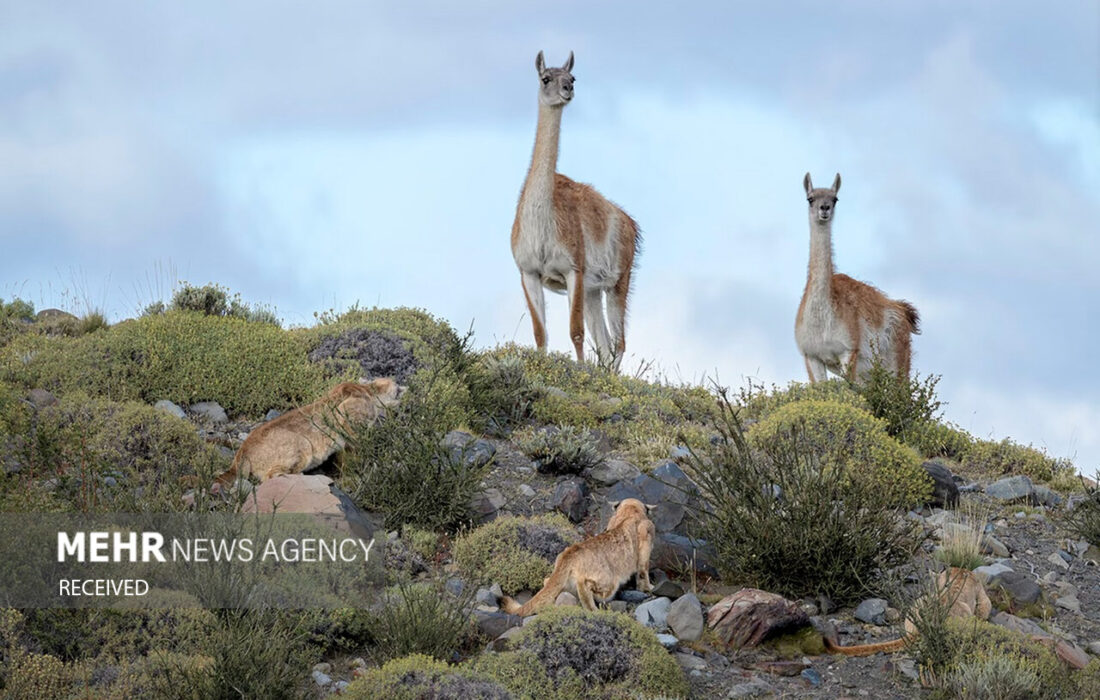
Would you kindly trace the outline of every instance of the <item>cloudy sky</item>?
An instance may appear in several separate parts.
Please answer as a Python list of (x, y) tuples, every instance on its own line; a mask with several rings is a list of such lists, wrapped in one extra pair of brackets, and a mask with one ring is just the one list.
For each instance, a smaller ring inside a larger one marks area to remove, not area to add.
[[(1075, 459), (1084, 472), (1100, 468), (1100, 274), (1100, 226), (1100, 6), (1093, 0), (1056, 2), (839, 2), (729, 3), (550, 2), (402, 2), (66, 3), (0, 2), (0, 297), (24, 296), (40, 307), (103, 308), (114, 321), (169, 293), (178, 280), (222, 283), (250, 300), (273, 304), (287, 324), (311, 324), (313, 312), (354, 303), (421, 306), (476, 334), (479, 344), (533, 341), (507, 237), (533, 142), (537, 83), (533, 58), (540, 48), (555, 65), (575, 50), (576, 98), (564, 114), (559, 171), (594, 185), (636, 217), (646, 234), (628, 331), (628, 366), (648, 360), (666, 377), (687, 381), (716, 376), (725, 384), (805, 379), (792, 328), (806, 273), (809, 237), (801, 178), (808, 169), (821, 185), (841, 171), (844, 182), (834, 230), (837, 268), (916, 304), (925, 331), (915, 342), (915, 370), (939, 374), (948, 417), (982, 437), (1011, 437)], [(568, 350), (565, 300), (550, 297), (550, 345)]]

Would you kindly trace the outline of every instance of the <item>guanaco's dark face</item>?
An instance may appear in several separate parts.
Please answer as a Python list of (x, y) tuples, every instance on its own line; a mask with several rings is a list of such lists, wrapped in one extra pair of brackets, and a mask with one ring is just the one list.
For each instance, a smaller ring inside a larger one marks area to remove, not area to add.
[(834, 214), (837, 201), (837, 193), (840, 187), (841, 179), (838, 172), (831, 188), (814, 188), (809, 173), (804, 176), (804, 187), (809, 205), (811, 219), (824, 223), (830, 221)]
[(540, 84), (539, 100), (541, 104), (552, 107), (561, 107), (569, 103), (574, 96), (573, 87), (575, 79), (571, 73), (574, 61), (573, 52), (561, 68), (552, 67), (546, 68), (543, 53), (540, 51), (536, 59), (536, 68), (539, 76)]

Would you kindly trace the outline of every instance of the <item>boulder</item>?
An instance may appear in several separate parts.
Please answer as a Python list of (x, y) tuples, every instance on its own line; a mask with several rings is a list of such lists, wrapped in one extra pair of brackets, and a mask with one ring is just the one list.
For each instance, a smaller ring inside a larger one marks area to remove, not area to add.
[(583, 520), (587, 512), (589, 497), (589, 489), (582, 479), (572, 478), (563, 481), (557, 484), (550, 499), (551, 507), (562, 513), (574, 523), (578, 523)]
[(199, 416), (215, 424), (223, 424), (228, 422), (228, 417), (224, 409), (217, 402), (211, 401), (205, 401), (193, 404), (189, 407), (192, 414)]
[(1004, 573), (1014, 571), (1009, 567), (999, 562), (990, 565), (978, 567), (972, 571), (978, 579), (984, 584), (997, 576)]
[(757, 589), (745, 588), (727, 596), (710, 608), (707, 614), (707, 624), (725, 644), (736, 647), (755, 646), (774, 634), (796, 629), (810, 623), (809, 617), (799, 605), (778, 595)]
[(1026, 605), (1037, 602), (1041, 594), (1041, 590), (1038, 584), (1031, 575), (1013, 571), (1007, 571), (997, 575), (990, 580), (990, 586), (1001, 588), (1011, 599), (1016, 605)]
[(679, 639), (687, 641), (695, 641), (701, 637), (704, 627), (704, 620), (701, 604), (695, 594), (688, 594), (680, 597), (670, 605), (667, 616), (666, 621), (670, 629)]
[(330, 477), (319, 474), (294, 474), (277, 476), (262, 483), (249, 493), (240, 510), (245, 513), (307, 513), (317, 516), (319, 521), (328, 523), (338, 531), (349, 533), (365, 541), (372, 539), (376, 531), (382, 531), (382, 519), (359, 509), (348, 495), (336, 486)]
[(935, 460), (924, 461), (922, 466), (934, 483), (932, 495), (928, 503), (940, 507), (953, 508), (957, 506), (959, 495), (958, 487), (950, 470), (940, 462)]
[(165, 399), (160, 399), (154, 405), (154, 409), (158, 410), (181, 419), (186, 419), (186, 413), (182, 408), (173, 402)]
[(591, 468), (586, 473), (586, 477), (600, 486), (612, 486), (623, 481), (630, 482), (637, 478), (641, 473), (639, 469), (628, 462), (617, 459), (606, 459), (601, 463)]
[(667, 629), (667, 618), (671, 605), (671, 601), (667, 598), (661, 597), (649, 601), (638, 606), (635, 610), (635, 617), (637, 621), (646, 626), (661, 631)]
[(1002, 503), (1012, 503), (1024, 501), (1033, 502), (1034, 492), (1034, 487), (1029, 477), (1025, 475), (1017, 475), (999, 480), (985, 487), (986, 495)]
[(508, 629), (523, 625), (523, 618), (516, 615), (500, 612), (488, 612), (475, 610), (474, 615), (476, 624), (480, 633), (488, 639), (497, 639)]
[(505, 504), (506, 500), (504, 496), (499, 489), (494, 488), (490, 488), (474, 495), (471, 499), (470, 506), (478, 523), (483, 523), (494, 519), (499, 510)]
[(59, 403), (58, 399), (50, 392), (44, 389), (36, 388), (27, 393), (26, 399), (33, 405), (35, 409), (40, 409), (55, 405)]
[(463, 431), (455, 430), (450, 432), (443, 438), (442, 445), (448, 452), (453, 462), (457, 464), (464, 464), (468, 467), (476, 469), (484, 466), (492, 460), (496, 453), (496, 448), (491, 442), (476, 437)]
[(885, 623), (885, 615), (889, 604), (884, 599), (878, 598), (871, 598), (863, 601), (858, 605), (853, 614), (856, 619), (869, 624), (881, 625)]

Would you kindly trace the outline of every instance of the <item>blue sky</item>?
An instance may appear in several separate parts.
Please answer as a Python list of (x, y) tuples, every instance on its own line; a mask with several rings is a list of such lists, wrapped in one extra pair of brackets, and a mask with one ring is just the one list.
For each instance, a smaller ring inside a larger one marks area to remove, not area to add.
[[(507, 237), (533, 142), (536, 101), (535, 52), (544, 49), (551, 64), (576, 51), (576, 98), (564, 115), (559, 170), (599, 189), (637, 218), (645, 233), (628, 334), (629, 367), (649, 359), (668, 378), (690, 380), (717, 375), (723, 383), (804, 380), (792, 323), (805, 276), (809, 237), (800, 178), (808, 169), (821, 184), (839, 170), (844, 180), (834, 233), (838, 269), (915, 303), (925, 330), (915, 341), (915, 370), (939, 374), (948, 417), (979, 435), (1033, 442), (1091, 472), (1100, 466), (1100, 371), (1096, 366), (1100, 247), (1095, 219), (1100, 200), (1100, 9), (1094, 2), (865, 2), (653, 4), (561, 2), (539, 6), (505, 2), (0, 3), (0, 296), (23, 295), (41, 306), (102, 307), (116, 320), (169, 293), (175, 281), (220, 282), (248, 299), (273, 304), (288, 324), (311, 323), (313, 311), (359, 303), (422, 306), (464, 330), (472, 323), (480, 345), (532, 337)], [(549, 327), (552, 348), (567, 350), (565, 300), (552, 297)]]

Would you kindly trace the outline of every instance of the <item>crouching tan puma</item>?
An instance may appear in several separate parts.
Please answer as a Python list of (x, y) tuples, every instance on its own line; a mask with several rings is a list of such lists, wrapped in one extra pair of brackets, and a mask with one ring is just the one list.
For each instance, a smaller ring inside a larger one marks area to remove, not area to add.
[(345, 447), (347, 436), (355, 427), (369, 424), (378, 418), (386, 407), (397, 403), (401, 388), (391, 379), (376, 379), (366, 383), (345, 382), (337, 385), (319, 400), (288, 412), (258, 427), (249, 434), (237, 452), (229, 469), (215, 479), (215, 483), (224, 487), (251, 475), (265, 481), (277, 475), (300, 473), (318, 467), (329, 457)]
[[(976, 617), (983, 620), (988, 619), (992, 608), (991, 602), (982, 583), (970, 570), (952, 567), (942, 572), (937, 576), (936, 587), (940, 603), (949, 607), (948, 616), (952, 618), (965, 618)], [(913, 641), (920, 634), (911, 616), (905, 620), (905, 635), (897, 640), (854, 646), (840, 646), (834, 639), (827, 635), (824, 639), (826, 649), (831, 652), (851, 656), (868, 656), (876, 653), (898, 651)], [(918, 601), (916, 609), (912, 614), (920, 617), (922, 603)]]
[(652, 588), (649, 578), (649, 563), (655, 536), (655, 526), (647, 517), (645, 504), (636, 499), (626, 499), (620, 502), (605, 531), (600, 534), (568, 547), (557, 556), (552, 574), (544, 581), (544, 587), (529, 601), (522, 606), (506, 595), (502, 599), (502, 608), (508, 613), (527, 616), (554, 602), (562, 591), (575, 594), (584, 609), (596, 610), (596, 601), (608, 601), (632, 575), (636, 575), (638, 589), (646, 592)]

